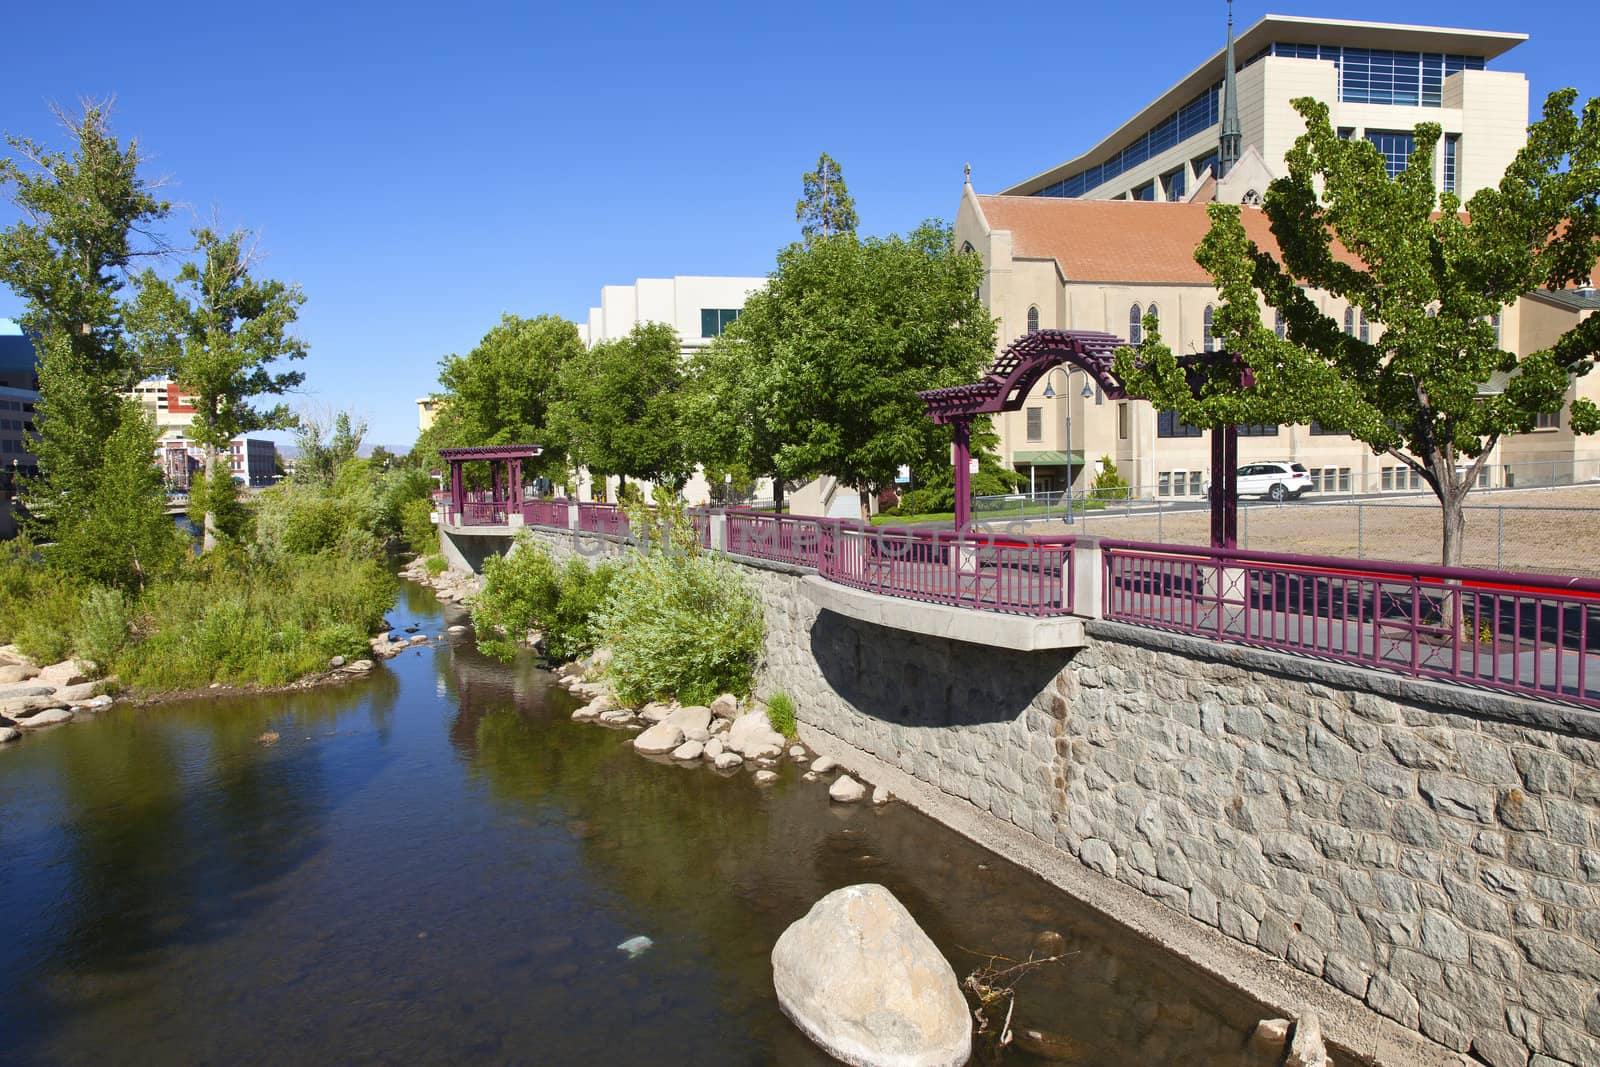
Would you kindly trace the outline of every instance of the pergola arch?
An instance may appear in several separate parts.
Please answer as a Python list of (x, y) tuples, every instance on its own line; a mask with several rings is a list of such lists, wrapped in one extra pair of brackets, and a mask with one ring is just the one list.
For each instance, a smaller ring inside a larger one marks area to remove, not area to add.
[[(1114, 352), (1129, 343), (1115, 334), (1100, 331), (1048, 329), (1026, 334), (1001, 351), (979, 382), (917, 392), (935, 423), (952, 425), (954, 453), (955, 524), (961, 530), (971, 522), (970, 427), (974, 417), (1019, 410), (1038, 382), (1054, 368), (1065, 365), (1082, 370), (1111, 400), (1128, 399), (1124, 383), (1113, 369)], [(1232, 425), (1211, 431), (1213, 471), (1212, 544), (1235, 547), (1236, 501), (1237, 431)], [(1205, 363), (1236, 362), (1225, 350), (1178, 356), (1198, 396), (1201, 369)], [(1240, 365), (1237, 370), (1246, 385), (1252, 380), (1248, 369)]]

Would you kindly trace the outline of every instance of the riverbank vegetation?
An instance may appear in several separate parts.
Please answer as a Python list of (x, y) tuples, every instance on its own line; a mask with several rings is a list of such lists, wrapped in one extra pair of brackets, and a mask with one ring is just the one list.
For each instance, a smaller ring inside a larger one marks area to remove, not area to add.
[[(170, 209), (143, 177), (140, 147), (112, 136), (106, 107), (90, 104), (78, 115), (57, 114), (73, 143), (64, 152), (27, 138), (8, 137), (12, 154), (0, 160), (0, 185), (19, 209), (20, 220), (0, 232), (0, 277), (23, 301), (21, 321), (39, 353), (40, 404), (29, 445), (39, 467), (22, 478), (16, 502), (23, 535), (0, 549), (0, 636), (43, 664), (73, 657), (142, 690), (184, 689), (215, 683), (277, 686), (327, 668), (332, 656), (363, 657), (395, 593), (381, 553), (426, 496), (430, 479), (420, 470), (386, 470), (358, 457), (363, 427), (349, 416), (301, 419), (280, 402), (257, 406), (300, 385), (304, 376), (281, 366), (307, 354), (293, 330), (304, 297), (294, 285), (258, 277), (252, 237), (194, 229), (191, 260), (167, 246), (163, 226)], [(203, 472), (188, 486), (201, 552), (169, 516), (153, 420), (131, 397), (134, 385), (152, 376), (172, 379), (196, 410), (186, 437), (204, 452)], [(237, 434), (296, 426), (301, 463), (294, 478), (245, 502), (218, 455)]]

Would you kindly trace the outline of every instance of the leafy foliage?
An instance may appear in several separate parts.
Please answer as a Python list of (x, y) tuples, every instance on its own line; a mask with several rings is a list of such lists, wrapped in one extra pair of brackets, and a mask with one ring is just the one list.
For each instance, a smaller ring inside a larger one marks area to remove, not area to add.
[[(1287, 157), (1288, 174), (1270, 185), (1264, 204), (1280, 252), (1276, 257), (1249, 239), (1236, 206), (1212, 205), (1210, 231), (1195, 254), (1222, 294), (1214, 328), (1238, 363), (1219, 363), (1199, 376), (1199, 397), (1147, 318), (1145, 346), (1118, 352), (1117, 369), (1133, 392), (1199, 426), (1313, 421), (1348, 434), (1416, 471), (1441, 500), (1444, 563), (1458, 563), (1464, 522), (1461, 505), (1499, 437), (1534, 429), (1539, 414), (1568, 409), (1568, 425), (1579, 435), (1600, 431), (1600, 409), (1586, 399), (1564, 400), (1573, 378), (1588, 373), (1600, 348), (1600, 320), (1590, 316), (1540, 351), (1519, 355), (1500, 345), (1491, 319), (1529, 291), (1590, 277), (1600, 250), (1600, 99), (1574, 114), (1575, 91), (1554, 92), (1498, 187), (1479, 191), (1465, 204), (1432, 184), (1433, 156), (1442, 131), (1437, 123), (1419, 123), (1408, 169), (1391, 180), (1376, 147), (1363, 140), (1338, 138), (1325, 105), (1306, 97), (1293, 102), (1307, 126)], [(1370, 343), (1347, 333), (1305, 291), (1322, 290), (1364, 314), (1374, 331)], [(1259, 298), (1285, 315), (1286, 338), (1263, 325)], [(1241, 387), (1241, 368), (1254, 380)]]
[(585, 466), (598, 475), (617, 475), (682, 487), (692, 467), (685, 444), (680, 393), (686, 376), (678, 338), (671, 326), (660, 322), (636, 325), (626, 337), (603, 342), (564, 361), (559, 372), (559, 399), (553, 404), (550, 417), (559, 437), (567, 442), (573, 464)]
[(778, 692), (770, 696), (766, 702), (766, 712), (769, 723), (774, 730), (791, 739), (797, 737), (796, 712), (794, 702), (786, 693)]
[(1132, 494), (1131, 488), (1109, 456), (1102, 456), (1101, 467), (1091, 486), (1091, 498), (1100, 500), (1129, 499)]
[(609, 596), (594, 621), (600, 643), (612, 651), (606, 673), (620, 699), (631, 704), (673, 696), (687, 704), (706, 704), (725, 691), (741, 696), (750, 692), (764, 629), (760, 605), (733, 565), (720, 556), (695, 552), (657, 550), (632, 556), (616, 576)]
[(819, 156), (816, 170), (804, 174), (802, 195), (796, 206), (796, 221), (800, 223), (803, 242), (808, 248), (815, 240), (846, 234), (854, 235), (859, 223), (852, 198), (849, 194), (839, 164), (825, 152)]
[(483, 572), (486, 584), (473, 603), (473, 620), (480, 650), (508, 662), (524, 634), (536, 628), (543, 632), (546, 652), (553, 658), (563, 660), (580, 657), (595, 649), (597, 637), (594, 615), (608, 593), (616, 573), (615, 566), (599, 562), (592, 570), (582, 559), (574, 558), (561, 565), (524, 531), (512, 552), (486, 561)]

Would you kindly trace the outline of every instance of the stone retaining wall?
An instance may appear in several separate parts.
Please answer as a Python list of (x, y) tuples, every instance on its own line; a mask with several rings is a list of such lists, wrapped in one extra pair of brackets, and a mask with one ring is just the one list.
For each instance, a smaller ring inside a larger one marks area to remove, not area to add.
[[(748, 572), (764, 603), (767, 628), (760, 692), (792, 695), (800, 719), (1197, 920), (1317, 977), (1442, 1044), (1496, 1065), (1598, 1064), (1600, 1058), (1600, 744), (1588, 717), (1501, 697), (1429, 699), (1435, 687), (1357, 670), (1106, 623), (1091, 624), (1089, 645), (1075, 652), (1012, 652), (880, 628), (820, 610), (799, 592), (800, 575), (753, 567)], [(571, 552), (571, 536), (535, 534), (560, 552)]]

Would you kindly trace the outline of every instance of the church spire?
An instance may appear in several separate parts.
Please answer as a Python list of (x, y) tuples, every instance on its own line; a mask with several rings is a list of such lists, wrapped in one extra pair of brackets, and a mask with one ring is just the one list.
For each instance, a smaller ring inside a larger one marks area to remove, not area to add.
[(1240, 157), (1242, 134), (1238, 111), (1232, 9), (1232, 0), (1228, 1), (1228, 27), (1223, 86), (1222, 117), (1220, 133), (1219, 160), (1217, 177), (1222, 178), (1228, 174)]

